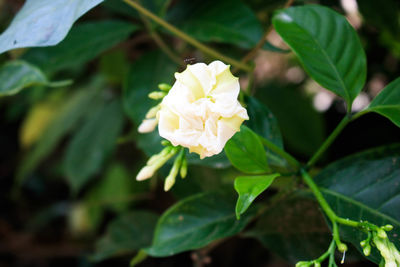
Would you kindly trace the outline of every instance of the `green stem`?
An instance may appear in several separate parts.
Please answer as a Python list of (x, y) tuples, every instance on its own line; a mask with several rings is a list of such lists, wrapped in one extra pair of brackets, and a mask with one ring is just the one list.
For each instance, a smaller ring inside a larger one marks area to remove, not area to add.
[(153, 39), (163, 52), (172, 60), (179, 65), (182, 65), (182, 61), (179, 57), (179, 56), (174, 53), (166, 43), (165, 43), (161, 37), (152, 26), (149, 20), (146, 16), (142, 15), (141, 14), (141, 18), (150, 34)]
[(315, 260), (315, 262), (319, 262), (320, 263), (322, 262), (329, 256), (333, 253), (334, 253), (335, 247), (336, 247), (336, 243), (335, 240), (331, 240), (333, 241), (331, 242), (329, 247), (325, 253), (321, 255), (318, 259)]
[(322, 155), (333, 142), (336, 138), (341, 132), (344, 128), (351, 120), (350, 116), (346, 115), (329, 136), (320, 147), (317, 151), (307, 163), (306, 166), (307, 169), (311, 168), (320, 158)]
[(332, 223), (333, 233), (333, 238), (335, 241), (339, 251), (343, 252), (347, 250), (347, 246), (340, 241), (340, 237), (337, 223), (353, 227), (361, 227), (360, 222), (354, 221), (349, 219), (345, 219), (337, 216), (335, 212), (331, 208), (323, 196), (319, 188), (314, 182), (305, 169), (301, 169), (301, 174), (303, 179), (313, 193), (319, 204)]
[(300, 163), (292, 156), (286, 152), (281, 148), (276, 145), (270, 141), (260, 136), (260, 139), (264, 146), (268, 148), (273, 152), (284, 158), (290, 165), (296, 168), (296, 170), (300, 168)]
[(251, 72), (252, 68), (249, 66), (234, 59), (224, 55), (213, 49), (201, 43), (188, 35), (169, 23), (148, 10), (143, 7), (138, 3), (132, 0), (122, 0), (126, 3), (147, 17), (148, 17), (168, 30), (180, 38), (191, 44), (203, 52), (211, 56), (221, 60), (247, 72)]

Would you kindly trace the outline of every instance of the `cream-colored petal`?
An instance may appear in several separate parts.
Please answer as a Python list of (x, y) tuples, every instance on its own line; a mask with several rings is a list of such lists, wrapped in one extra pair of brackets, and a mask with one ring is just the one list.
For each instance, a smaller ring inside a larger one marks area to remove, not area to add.
[(148, 133), (153, 131), (156, 127), (158, 122), (157, 119), (153, 118), (151, 119), (147, 119), (143, 120), (141, 124), (139, 125), (138, 130), (139, 133)]
[(215, 74), (214, 76), (207, 65), (203, 63), (199, 63), (192, 65), (188, 65), (187, 69), (195, 76), (201, 85), (205, 96), (206, 95), (211, 91), (211, 90), (216, 82)]
[(188, 66), (186, 70), (180, 73), (175, 73), (175, 78), (181, 83), (187, 87), (188, 89), (193, 95), (196, 100), (205, 96), (205, 94), (202, 85), (195, 75), (190, 71)]
[(212, 72), (214, 76), (216, 76), (228, 69), (229, 71), (230, 65), (227, 65), (220, 61), (217, 60), (212, 62), (208, 65), (209, 68)]

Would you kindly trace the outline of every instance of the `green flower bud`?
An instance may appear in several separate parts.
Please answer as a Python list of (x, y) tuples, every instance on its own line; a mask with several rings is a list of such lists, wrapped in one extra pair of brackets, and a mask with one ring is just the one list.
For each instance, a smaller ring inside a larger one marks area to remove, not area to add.
[(364, 247), (363, 252), (365, 256), (369, 256), (371, 252), (371, 246), (367, 245), (369, 246)]
[(360, 242), (361, 247), (365, 247), (367, 245), (367, 241), (365, 240), (364, 240)]
[(168, 146), (172, 144), (167, 140), (162, 140), (161, 143), (163, 146)]
[(387, 225), (386, 225), (382, 227), (381, 228), (385, 231), (391, 231), (393, 228), (393, 226), (389, 224)]
[(301, 261), (295, 264), (297, 265), (294, 266), (299, 267), (308, 267), (312, 265), (312, 262), (306, 261)]
[(348, 250), (348, 248), (346, 244), (342, 243), (341, 242), (338, 246), (338, 250), (343, 253)]
[(167, 95), (166, 94), (165, 92), (154, 91), (150, 93), (149, 93), (148, 97), (154, 100), (158, 100), (163, 98)]
[(387, 238), (387, 234), (386, 233), (383, 229), (379, 228), (377, 231), (377, 233), (378, 237), (383, 239)]
[(172, 87), (171, 85), (164, 83), (160, 83), (159, 85), (158, 83), (158, 88), (163, 91), (168, 92)]
[(187, 160), (185, 155), (184, 155), (182, 160), (182, 164), (180, 170), (180, 174), (181, 178), (185, 178), (187, 174)]
[(179, 156), (177, 157), (176, 157), (173, 165), (165, 181), (164, 187), (164, 191), (168, 191), (171, 189), (175, 182), (181, 163), (181, 157)]

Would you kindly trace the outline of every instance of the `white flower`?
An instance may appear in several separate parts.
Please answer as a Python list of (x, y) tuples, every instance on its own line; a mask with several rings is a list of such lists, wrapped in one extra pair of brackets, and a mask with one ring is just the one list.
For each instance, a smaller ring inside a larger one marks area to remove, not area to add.
[(243, 121), (249, 119), (247, 113), (246, 109), (241, 106), (237, 99), (240, 89), (238, 78), (234, 77), (230, 71), (229, 66), (219, 61), (214, 61), (208, 65), (201, 63), (187, 66), (186, 70), (181, 73), (175, 73), (176, 82), (161, 103), (161, 108), (157, 115), (159, 123), (158, 127), (160, 136), (168, 140), (175, 146), (179, 145), (189, 148), (190, 152), (195, 152), (199, 154), (201, 158), (211, 156), (220, 153), (228, 140), (238, 131)]

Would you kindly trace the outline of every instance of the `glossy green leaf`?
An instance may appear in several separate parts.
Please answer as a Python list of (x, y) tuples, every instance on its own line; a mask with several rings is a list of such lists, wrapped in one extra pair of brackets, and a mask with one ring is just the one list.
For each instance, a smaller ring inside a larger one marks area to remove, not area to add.
[(290, 47), (298, 57), (308, 74), (325, 88), (343, 97), (350, 107), (355, 98), (363, 88), (366, 77), (366, 59), (364, 51), (359, 39), (356, 33), (345, 17), (326, 7), (315, 5), (307, 5), (305, 6), (288, 8), (277, 13), (273, 18), (273, 24), (276, 30), (283, 39)]
[(167, 14), (166, 19), (188, 34), (197, 39), (204, 42), (212, 41), (217, 42), (234, 44), (246, 48), (250, 48), (257, 44), (263, 33), (261, 25), (252, 11), (252, 10), (239, 0), (221, 0), (217, 1), (207, 0), (195, 0), (191, 1), (180, 1), (175, 5), (171, 9)]
[(398, 78), (392, 82), (383, 89), (373, 100), (370, 104), (367, 109), (368, 111), (372, 111), (380, 114), (386, 117), (399, 127), (400, 127), (400, 78)]
[(236, 133), (226, 144), (224, 149), (227, 156), (230, 161), (234, 167), (241, 171), (246, 173), (257, 174), (268, 172), (270, 171), (267, 160), (265, 151), (261, 142), (258, 136), (250, 129), (246, 126), (242, 125), (239, 132)]
[(136, 251), (151, 244), (151, 242), (154, 230), (158, 217), (156, 214), (146, 211), (133, 211), (122, 215), (110, 223), (104, 236), (96, 242), (96, 252), (91, 258), (96, 261), (101, 261), (108, 258), (128, 254), (132, 254)]
[[(245, 124), (256, 133), (262, 137), (272, 142), (279, 147), (283, 149), (283, 141), (282, 137), (277, 120), (273, 113), (261, 102), (254, 97), (247, 97), (246, 99), (247, 107), (246, 107), (250, 120), (246, 121)], [(265, 148), (267, 152), (267, 158), (270, 165), (273, 166), (283, 167), (287, 166), (286, 160), (277, 155), (271, 151), (267, 148)]]
[(22, 161), (21, 165), (17, 173), (17, 178), (20, 183), (30, 174), (45, 157), (49, 155), (52, 150), (56, 147), (65, 135), (69, 133), (86, 112), (92, 108), (92, 106), (96, 99), (96, 95), (98, 92), (97, 87), (100, 85), (96, 83), (91, 87), (82, 89), (70, 96), (58, 110), (55, 110), (56, 114), (53, 119), (45, 129), (43, 134), (33, 149), (29, 151)]
[(123, 126), (123, 115), (121, 105), (118, 100), (114, 100), (95, 109), (72, 139), (66, 151), (64, 162), (65, 173), (73, 191), (76, 192), (84, 185), (88, 182), (91, 177), (98, 172), (105, 158), (112, 150), (116, 144), (116, 140)]
[(250, 120), (246, 121), (246, 125), (256, 133), (272, 142), (279, 147), (283, 148), (283, 142), (282, 137), (277, 120), (273, 113), (264, 104), (254, 97), (247, 97), (246, 99), (247, 107), (246, 107)]
[(234, 211), (235, 197), (231, 192), (219, 191), (213, 192), (201, 193), (187, 198), (179, 202), (167, 210), (158, 221), (153, 241), (152, 246), (144, 250), (150, 255), (155, 257), (170, 256), (184, 251), (196, 249), (203, 247), (216, 240), (234, 235), (241, 231), (249, 222), (256, 213), (249, 211), (243, 216), (241, 220), (236, 220)]
[(276, 83), (272, 83), (257, 89), (256, 98), (267, 106), (277, 118), (281, 132), (284, 138), (285, 148), (304, 156), (310, 156), (317, 150), (324, 140), (325, 136), (325, 126), (323, 116), (314, 109), (310, 98), (309, 98), (295, 87), (291, 86), (284, 86)]
[(293, 264), (301, 260), (309, 260), (317, 258), (324, 253), (329, 246), (331, 239), (331, 233), (325, 222), (321, 212), (318, 209), (318, 203), (297, 193), (288, 196), (271, 205), (260, 217), (254, 227), (249, 229), (244, 234), (245, 237), (252, 237), (257, 239), (268, 249)]
[(12, 61), (5, 64), (0, 68), (0, 82), (1, 80), (0, 88), (0, 96), (12, 95), (16, 94), (25, 88), (36, 85), (44, 85), (48, 83), (46, 76), (41, 72), (41, 70), (32, 65), (28, 63), (23, 61), (18, 60), (16, 61)]
[(235, 179), (234, 186), (235, 190), (239, 193), (239, 197), (237, 201), (235, 210), (237, 218), (240, 219), (240, 215), (244, 213), (255, 199), (259, 195), (264, 191), (271, 185), (275, 178), (279, 176), (279, 174), (270, 174), (272, 175), (252, 176), (240, 176)]
[[(333, 209), (339, 216), (357, 221), (361, 220), (368, 221), (377, 225), (383, 225), (390, 224), (394, 226), (394, 230), (388, 233), (389, 238), (400, 248), (400, 185), (400, 145), (392, 145), (392, 146), (376, 148), (350, 156), (333, 163), (321, 171), (314, 179), (322, 189), (322, 192)], [(344, 226), (340, 226), (341, 234), (346, 240), (351, 242), (361, 251), (359, 242), (367, 237), (365, 234), (357, 229)], [(375, 250), (370, 259), (378, 263), (380, 258)]]
[(93, 59), (101, 53), (107, 50), (128, 38), (131, 33), (138, 29), (138, 27), (130, 23), (114, 20), (106, 21), (92, 22), (86, 22), (76, 25), (62, 42), (56, 46), (45, 48), (37, 48), (29, 50), (22, 58), (38, 66), (43, 70), (47, 72), (54, 72), (66, 69), (70, 69), (81, 65)]
[(26, 47), (49, 46), (55, 45), (65, 38), (65, 37), (75, 21), (84, 14), (104, 0), (69, 0), (67, 4), (64, 0), (27, 0), (22, 8), (15, 17), (6, 31), (0, 35), (0, 53), (17, 48)]

